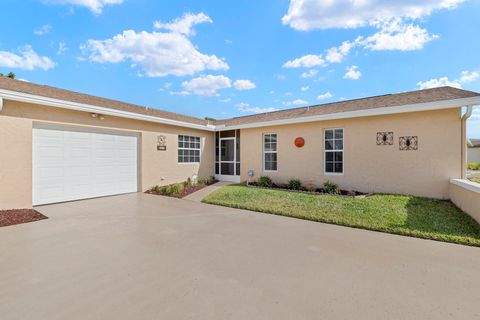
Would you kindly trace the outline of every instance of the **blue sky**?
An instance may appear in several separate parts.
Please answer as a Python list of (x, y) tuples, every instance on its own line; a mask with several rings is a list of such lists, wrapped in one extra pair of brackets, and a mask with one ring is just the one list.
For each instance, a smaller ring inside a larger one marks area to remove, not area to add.
[[(361, 97), (406, 91), (448, 84), (480, 92), (480, 62), (478, 55), (480, 43), (474, 39), (480, 30), (480, 2), (459, 0), (404, 0), (400, 1), (372, 0), (358, 1), (354, 8), (349, 0), (329, 1), (323, 0), (200, 1), (107, 0), (2, 0), (0, 7), (2, 12), (0, 40), (0, 72), (14, 71), (20, 79), (201, 117), (222, 118)], [(480, 109), (476, 108), (469, 126), (469, 136), (480, 138)]]

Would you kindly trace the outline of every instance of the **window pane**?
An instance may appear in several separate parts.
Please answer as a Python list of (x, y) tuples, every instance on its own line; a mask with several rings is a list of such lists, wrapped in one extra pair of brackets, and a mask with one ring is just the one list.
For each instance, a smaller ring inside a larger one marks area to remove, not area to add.
[(333, 139), (333, 130), (325, 130), (325, 139)]
[(276, 171), (277, 169), (277, 162), (272, 162), (271, 165), (271, 170)]
[(272, 150), (270, 151), (277, 151), (277, 143), (275, 142), (276, 143), (271, 143), (270, 149)]
[[(343, 152), (334, 152), (335, 156), (335, 161), (338, 162), (342, 162), (343, 160)], [(329, 161), (328, 158), (327, 161)]]
[(343, 129), (338, 129), (336, 130), (335, 131), (335, 139), (343, 139)]
[(332, 173), (333, 171), (333, 163), (329, 162), (327, 162), (325, 166), (325, 171), (329, 173)]
[(333, 150), (333, 140), (326, 140), (325, 143), (325, 150)]
[(342, 163), (335, 163), (335, 173), (341, 173), (343, 172), (343, 168), (341, 167), (343, 167)]
[(239, 176), (240, 174), (240, 163), (236, 163), (236, 175)]
[(271, 134), (270, 137), (271, 142), (276, 142), (277, 140), (277, 135), (275, 134)]
[(338, 150), (343, 150), (343, 140), (335, 140), (335, 149)]
[(333, 152), (327, 152), (325, 155), (325, 161), (333, 162), (332, 161), (334, 160), (334, 156)]
[(215, 166), (215, 174), (219, 174), (219, 163), (216, 163)]

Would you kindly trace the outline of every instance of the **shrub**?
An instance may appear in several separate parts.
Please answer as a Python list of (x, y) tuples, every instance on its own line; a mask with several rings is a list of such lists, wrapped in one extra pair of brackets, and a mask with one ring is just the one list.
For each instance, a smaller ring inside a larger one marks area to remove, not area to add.
[(476, 162), (471, 162), (469, 163), (468, 164), (468, 169), (471, 170), (480, 170), (480, 163)]
[(324, 191), (329, 194), (338, 194), (340, 193), (340, 189), (338, 185), (332, 182), (328, 181), (324, 183), (323, 186)]
[(183, 185), (184, 189), (189, 188), (191, 188), (193, 185), (191, 178), (188, 178), (187, 180), (183, 182)]
[(152, 187), (151, 186), (150, 191), (156, 193), (160, 193), (161, 189), (162, 188), (158, 185), (156, 185)]
[(316, 187), (315, 185), (310, 183), (311, 184), (306, 184), (303, 186), (305, 190), (310, 192), (314, 192), (316, 191)]
[(169, 195), (176, 194), (180, 193), (180, 185), (178, 184), (172, 184), (171, 186), (170, 184), (169, 191)]
[(288, 182), (288, 189), (295, 190), (300, 190), (302, 186), (302, 184), (300, 180), (298, 179), (290, 179)]
[(258, 178), (257, 182), (258, 186), (263, 187), (272, 187), (273, 183), (271, 178), (267, 176), (262, 176)]
[(213, 175), (209, 177), (208, 180), (208, 184), (212, 184), (216, 182), (216, 180), (215, 175), (214, 177)]
[(160, 187), (160, 188), (158, 192), (163, 195), (167, 195), (169, 191), (169, 187), (167, 186), (164, 186)]

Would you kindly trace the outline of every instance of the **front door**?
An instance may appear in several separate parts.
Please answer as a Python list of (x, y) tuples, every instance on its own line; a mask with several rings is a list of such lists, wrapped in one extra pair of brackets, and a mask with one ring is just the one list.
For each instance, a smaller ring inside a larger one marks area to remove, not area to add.
[(239, 140), (239, 132), (231, 130), (233, 131), (217, 132), (216, 143), (216, 178), (221, 181), (227, 181), (238, 182), (240, 181)]

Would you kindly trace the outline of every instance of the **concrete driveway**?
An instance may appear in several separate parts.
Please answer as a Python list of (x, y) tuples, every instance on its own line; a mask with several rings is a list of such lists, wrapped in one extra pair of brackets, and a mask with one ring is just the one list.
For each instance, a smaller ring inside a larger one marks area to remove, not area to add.
[(37, 209), (51, 219), (22, 225), (0, 228), (0, 315), (2, 319), (293, 319), (480, 319), (480, 249), (469, 247), (379, 233), (195, 203), (188, 201), (141, 194), (124, 195), (41, 207)]

